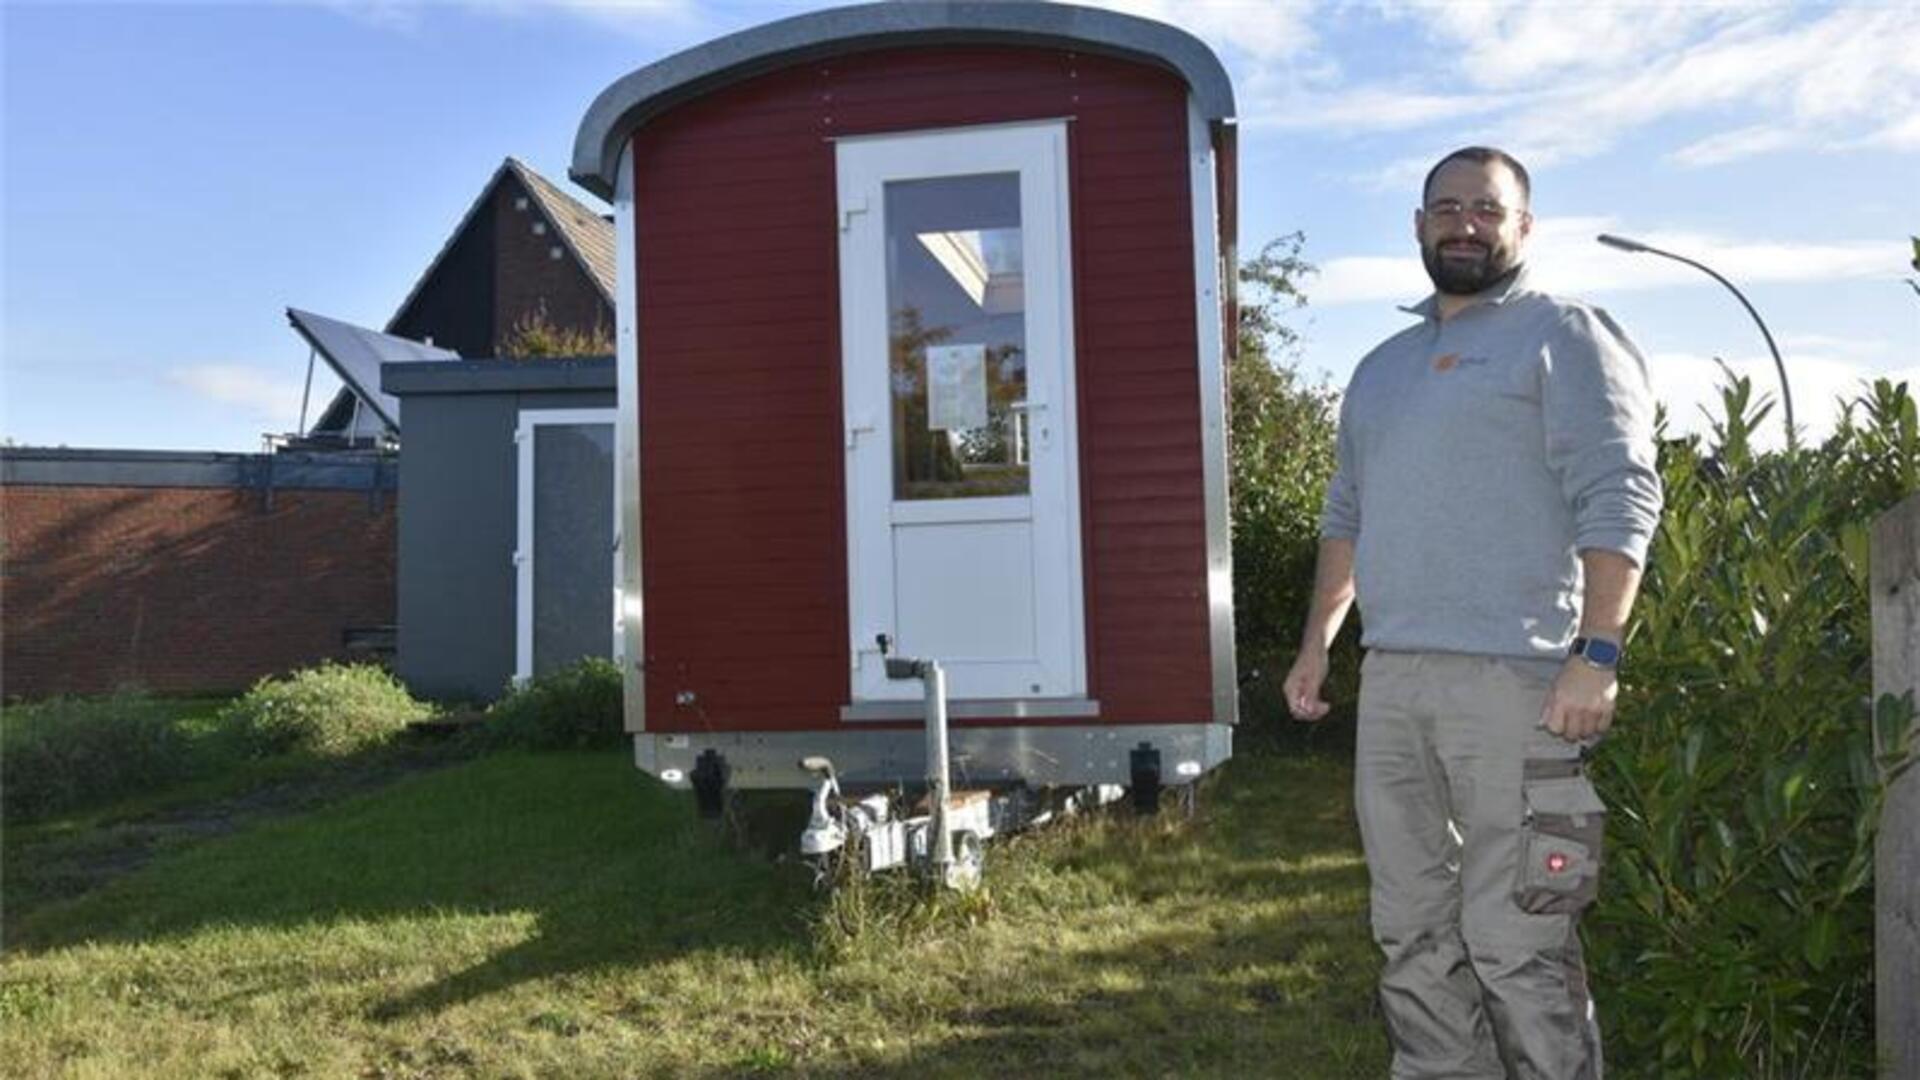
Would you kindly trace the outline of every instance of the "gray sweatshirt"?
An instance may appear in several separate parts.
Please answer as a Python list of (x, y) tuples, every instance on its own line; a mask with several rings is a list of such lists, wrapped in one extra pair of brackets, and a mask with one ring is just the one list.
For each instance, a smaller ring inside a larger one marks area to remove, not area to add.
[(1321, 521), (1322, 537), (1355, 540), (1355, 577), (1367, 648), (1429, 650), (1549, 660), (1563, 658), (1578, 625), (1583, 586), (1579, 550), (1618, 551), (1642, 565), (1663, 504), (1652, 435), (1653, 403), (1641, 354), (1603, 310), (1531, 290), (1523, 273), (1443, 323), (1433, 298), (1409, 310), (1423, 321), (1387, 340), (1360, 361), (1342, 403), (1335, 476), (1329, 485)]

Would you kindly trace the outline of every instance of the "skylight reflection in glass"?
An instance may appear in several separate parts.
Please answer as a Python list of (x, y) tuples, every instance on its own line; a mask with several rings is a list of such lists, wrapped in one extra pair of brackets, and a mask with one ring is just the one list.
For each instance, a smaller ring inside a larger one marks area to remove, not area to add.
[(1020, 495), (1029, 491), (1026, 419), (1026, 330), (1018, 172), (891, 182), (885, 188), (888, 311), (895, 499), (907, 500)]

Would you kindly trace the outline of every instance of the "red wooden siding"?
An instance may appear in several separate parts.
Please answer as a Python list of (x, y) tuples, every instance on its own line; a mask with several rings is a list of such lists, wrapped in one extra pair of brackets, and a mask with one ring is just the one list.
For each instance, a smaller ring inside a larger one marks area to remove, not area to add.
[(833, 136), (1069, 116), (1090, 695), (1101, 702), (1105, 723), (1194, 722), (1212, 720), (1185, 85), (1174, 75), (1143, 65), (1043, 48), (893, 49), (772, 72), (680, 107), (644, 126), (635, 138), (641, 405), (647, 724), (653, 732), (833, 728), (850, 693)]

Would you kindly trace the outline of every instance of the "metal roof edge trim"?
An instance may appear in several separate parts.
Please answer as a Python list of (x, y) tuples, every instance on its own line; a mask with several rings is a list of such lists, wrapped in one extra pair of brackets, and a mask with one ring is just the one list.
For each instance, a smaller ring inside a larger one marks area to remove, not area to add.
[(476, 393), (587, 390), (613, 391), (616, 387), (616, 369), (613, 357), (585, 357), (581, 358), (521, 360), (499, 359), (386, 363), (381, 367), (381, 387), (383, 392), (397, 396)]
[(808, 13), (739, 31), (673, 55), (623, 76), (595, 97), (577, 131), (569, 178), (584, 188), (611, 200), (620, 151), (630, 136), (656, 114), (734, 82), (807, 60), (904, 45), (1001, 43), (1068, 47), (1154, 63), (1184, 77), (1204, 118), (1217, 123), (1234, 117), (1233, 89), (1222, 64), (1207, 45), (1188, 32), (1160, 22), (1107, 10), (1031, 0), (887, 0)]
[(243, 489), (394, 490), (397, 486), (397, 467), (392, 456), (348, 455), (302, 452), (267, 454), (223, 452), (48, 448), (9, 448), (0, 452), (0, 487), (239, 488)]

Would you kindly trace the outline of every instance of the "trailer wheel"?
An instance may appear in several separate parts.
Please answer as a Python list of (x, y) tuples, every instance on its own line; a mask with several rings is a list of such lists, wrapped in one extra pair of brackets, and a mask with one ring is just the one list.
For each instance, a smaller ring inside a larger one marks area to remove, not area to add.
[(1144, 740), (1129, 754), (1130, 776), (1132, 783), (1133, 807), (1138, 816), (1150, 816), (1158, 812), (1162, 783), (1160, 752)]
[(816, 893), (824, 895), (832, 893), (855, 877), (865, 875), (868, 862), (866, 836), (850, 832), (844, 843), (838, 848), (816, 856), (805, 856), (804, 860), (812, 873), (812, 884)]
[(1196, 817), (1199, 809), (1200, 793), (1200, 782), (1196, 780), (1182, 785), (1178, 789), (1178, 802), (1184, 817), (1190, 820)]
[(947, 867), (944, 884), (950, 889), (969, 893), (978, 887), (983, 877), (985, 850), (981, 838), (971, 830), (957, 830), (952, 835), (953, 861)]
[(690, 777), (699, 814), (703, 819), (716, 820), (723, 818), (727, 804), (731, 766), (717, 750), (709, 749), (698, 755)]

